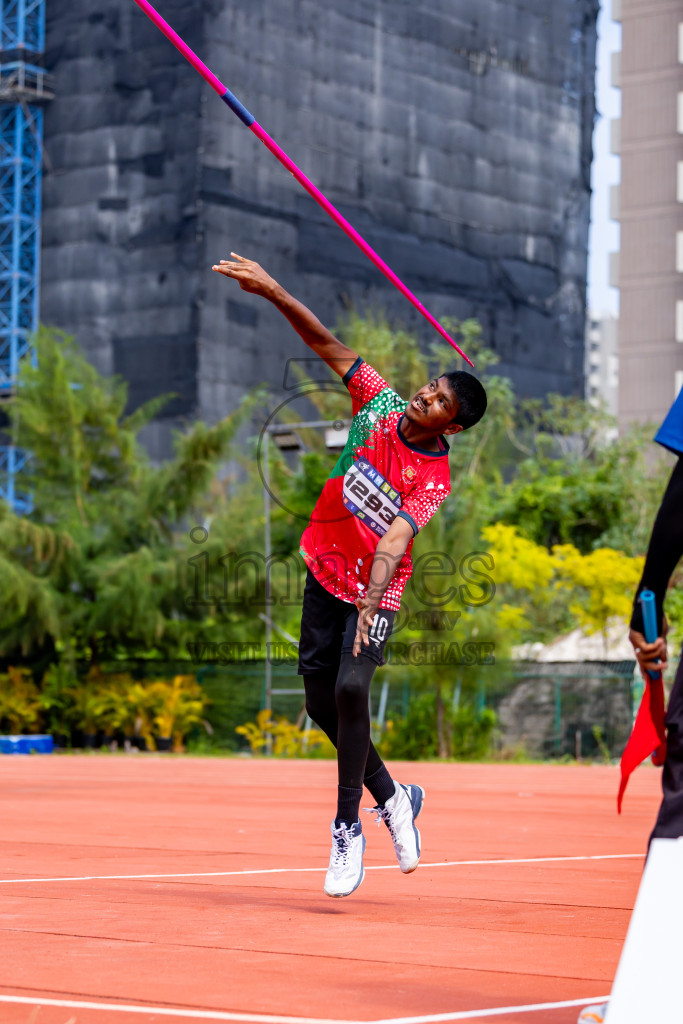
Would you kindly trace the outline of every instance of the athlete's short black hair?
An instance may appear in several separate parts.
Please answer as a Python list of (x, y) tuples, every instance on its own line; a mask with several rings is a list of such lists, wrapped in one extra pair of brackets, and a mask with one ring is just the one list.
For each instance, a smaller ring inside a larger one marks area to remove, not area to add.
[(487, 406), (487, 396), (484, 387), (476, 377), (465, 371), (454, 371), (440, 375), (446, 379), (458, 402), (458, 412), (452, 421), (466, 429), (477, 423), (485, 413)]

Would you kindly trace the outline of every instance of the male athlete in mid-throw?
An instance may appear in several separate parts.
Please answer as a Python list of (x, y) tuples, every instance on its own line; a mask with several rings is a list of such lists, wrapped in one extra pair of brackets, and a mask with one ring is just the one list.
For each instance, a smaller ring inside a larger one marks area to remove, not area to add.
[(332, 849), (324, 889), (328, 896), (346, 897), (362, 883), (365, 841), (358, 815), (364, 784), (376, 802), (375, 812), (388, 826), (402, 872), (414, 871), (420, 859), (420, 835), (415, 823), (423, 805), (424, 791), (420, 786), (399, 784), (393, 780), (370, 739), (369, 692), (374, 669), (383, 662), (383, 654), (412, 566), (410, 555), (413, 539), (450, 493), (447, 435), (455, 435), (477, 423), (486, 410), (486, 392), (475, 376), (463, 371), (443, 374), (423, 386), (409, 402), (401, 398), (375, 370), (339, 340), (304, 305), (292, 297), (256, 263), (231, 252), (232, 260), (222, 260), (212, 269), (237, 281), (242, 289), (265, 297), (282, 313), (306, 344), (342, 378), (352, 397), (353, 415), (348, 441), (320, 495), (301, 540), (301, 552), (308, 568), (303, 602), (298, 672), (304, 677), (307, 712), (337, 747), (338, 779), (337, 811), (332, 826)]

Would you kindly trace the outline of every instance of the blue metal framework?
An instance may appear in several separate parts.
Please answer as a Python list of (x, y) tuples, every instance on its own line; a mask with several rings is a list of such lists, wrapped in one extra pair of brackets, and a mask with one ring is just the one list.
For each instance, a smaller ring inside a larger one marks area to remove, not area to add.
[(31, 511), (32, 503), (31, 495), (24, 489), (17, 485), (17, 476), (23, 469), (30, 457), (27, 453), (13, 445), (0, 446), (0, 496), (18, 515), (23, 515)]
[[(32, 357), (31, 339), (38, 326), (39, 303), (43, 112), (38, 103), (47, 98), (44, 86), (45, 71), (36, 63), (22, 60), (24, 52), (35, 60), (44, 50), (45, 0), (0, 0), (0, 398), (12, 394), (21, 360)], [(0, 445), (0, 497), (20, 514), (30, 509), (30, 498), (17, 487), (16, 477), (26, 465), (28, 454), (11, 445)]]
[(23, 49), (37, 53), (42, 53), (44, 49), (45, 17), (45, 0), (2, 0), (0, 7), (0, 48), (4, 51)]
[(16, 379), (20, 360), (29, 353), (31, 338), (38, 325), (38, 298), (40, 247), (42, 109), (25, 106), (0, 105), (0, 388), (11, 387)]

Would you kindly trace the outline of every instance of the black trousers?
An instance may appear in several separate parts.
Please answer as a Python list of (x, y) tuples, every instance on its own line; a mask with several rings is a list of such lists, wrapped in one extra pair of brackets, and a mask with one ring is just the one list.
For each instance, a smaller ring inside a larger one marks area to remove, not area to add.
[(650, 838), (678, 838), (683, 836), (683, 651), (668, 704), (665, 721), (667, 729), (667, 754), (663, 769), (662, 782), (663, 796), (655, 825)]
[(377, 666), (384, 663), (384, 649), (391, 633), (395, 612), (383, 609), (378, 611), (371, 629), (369, 646), (362, 645), (357, 658), (352, 653), (359, 613), (356, 607), (333, 596), (308, 572), (303, 601), (299, 655), (299, 674), (303, 675), (307, 711), (312, 720), (325, 732), (337, 749), (339, 785), (346, 788), (360, 788), (365, 780), (382, 768), (383, 763), (370, 738), (370, 717), (368, 701), (372, 677)]

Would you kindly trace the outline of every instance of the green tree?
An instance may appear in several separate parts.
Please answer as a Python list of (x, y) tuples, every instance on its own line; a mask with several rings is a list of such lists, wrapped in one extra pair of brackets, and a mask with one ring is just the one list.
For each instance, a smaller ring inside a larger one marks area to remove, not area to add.
[(571, 543), (584, 553), (600, 546), (611, 546), (631, 554), (642, 554), (670, 471), (665, 457), (654, 457), (649, 441), (652, 430), (639, 426), (633, 427), (614, 440), (614, 421), (601, 410), (578, 398), (550, 394), (544, 403), (536, 400), (518, 403), (515, 439), (521, 458), (513, 474), (495, 491), (492, 511), (495, 518), (516, 526), (528, 538), (549, 548), (557, 544)]
[(89, 364), (72, 339), (59, 332), (41, 329), (36, 338), (37, 365), (24, 361), (10, 412), (13, 442), (32, 453), (24, 481), (32, 493), (33, 509), (24, 519), (0, 506), (0, 572), (5, 583), (0, 594), (0, 657), (41, 665), (71, 655), (93, 662), (122, 655), (174, 654), (182, 649), (189, 622), (205, 616), (205, 609), (187, 607), (187, 557), (192, 546), (183, 533), (211, 484), (254, 400), (212, 427), (199, 423), (176, 437), (175, 456), (160, 467), (153, 466), (137, 442), (137, 433), (161, 408), (168, 396), (159, 397), (127, 415), (127, 389), (118, 378), (104, 378)]

